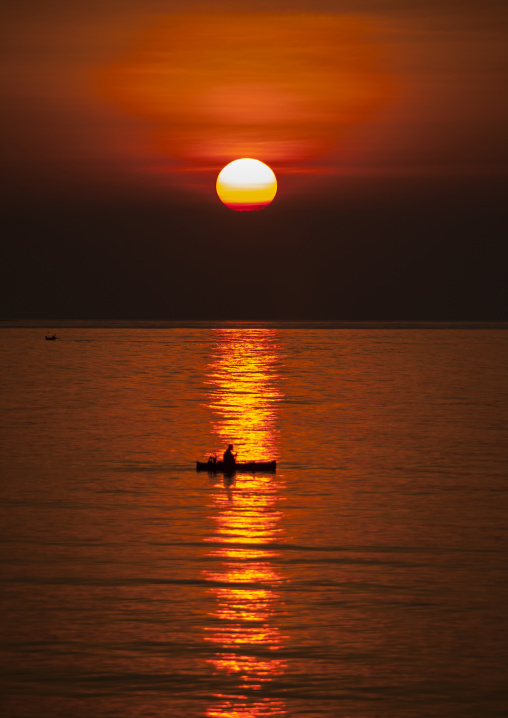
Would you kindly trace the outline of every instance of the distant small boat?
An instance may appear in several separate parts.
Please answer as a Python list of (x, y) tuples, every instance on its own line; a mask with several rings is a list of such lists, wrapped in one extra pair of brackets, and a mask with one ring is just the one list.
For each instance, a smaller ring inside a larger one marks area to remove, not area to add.
[(225, 467), (223, 461), (214, 461), (210, 460), (206, 462), (196, 461), (196, 471), (206, 471), (212, 473), (227, 473), (242, 472), (246, 473), (265, 472), (276, 472), (276, 461), (257, 461), (237, 462), (232, 466)]
[(46, 340), (53, 341), (57, 339), (56, 335), (51, 335), (53, 336), (45, 336), (45, 338)]

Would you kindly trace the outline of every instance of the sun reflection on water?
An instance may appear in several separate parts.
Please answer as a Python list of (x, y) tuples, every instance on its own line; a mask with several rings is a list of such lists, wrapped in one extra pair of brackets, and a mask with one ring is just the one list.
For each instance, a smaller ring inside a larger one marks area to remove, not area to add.
[(239, 454), (239, 460), (267, 460), (277, 458), (278, 431), (277, 426), (277, 410), (282, 394), (278, 387), (279, 379), (280, 350), (277, 341), (277, 329), (216, 329), (215, 334), (217, 339), (207, 373), (209, 392), (208, 408), (212, 411), (214, 432), (220, 441), (219, 450), (223, 450), (225, 444), (233, 443)]
[[(214, 695), (216, 700), (207, 710), (208, 718), (257, 718), (286, 715), (285, 702), (275, 695), (276, 682), (286, 671), (286, 660), (277, 654), (284, 646), (285, 638), (278, 624), (278, 618), (283, 612), (279, 586), (285, 581), (277, 562), (282, 531), (279, 525), (282, 514), (280, 492), (283, 480), (277, 475), (241, 475), (232, 481), (217, 475), (210, 493), (210, 517), (214, 524), (213, 534), (208, 538), (210, 559), (215, 568), (204, 571), (204, 578), (210, 582), (209, 592), (215, 599), (205, 631), (205, 641), (215, 650), (209, 662), (214, 674), (224, 677), (228, 692)], [(278, 457), (277, 408), (282, 395), (278, 387), (278, 365), (280, 358), (275, 330), (217, 330), (217, 341), (208, 374), (209, 406), (213, 415), (213, 431), (222, 444), (233, 443), (243, 459), (269, 459)]]

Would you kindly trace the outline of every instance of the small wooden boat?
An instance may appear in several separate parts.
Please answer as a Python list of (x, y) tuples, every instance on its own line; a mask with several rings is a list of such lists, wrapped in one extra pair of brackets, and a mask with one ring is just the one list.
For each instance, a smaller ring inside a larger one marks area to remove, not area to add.
[(216, 461), (210, 460), (206, 462), (196, 461), (196, 471), (207, 471), (211, 473), (230, 473), (241, 472), (245, 473), (266, 472), (276, 472), (276, 461), (258, 461), (236, 462), (231, 468), (230, 466), (224, 467), (224, 462), (219, 460)]
[(53, 341), (57, 339), (56, 335), (48, 336), (46, 334), (45, 339), (51, 341)]

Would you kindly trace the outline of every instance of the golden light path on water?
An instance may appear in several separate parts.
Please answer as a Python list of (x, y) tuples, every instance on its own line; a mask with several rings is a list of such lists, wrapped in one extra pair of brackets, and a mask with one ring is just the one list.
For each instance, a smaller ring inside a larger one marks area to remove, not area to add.
[(233, 443), (238, 454), (238, 460), (278, 459), (277, 408), (282, 396), (279, 386), (278, 366), (280, 361), (280, 351), (277, 341), (277, 330), (267, 329), (216, 329), (215, 334), (217, 339), (212, 359), (208, 365), (207, 382), (209, 389), (209, 400), (208, 405), (213, 417), (213, 430), (218, 438), (217, 451), (224, 451), (226, 444)]
[[(217, 702), (207, 710), (208, 718), (257, 718), (287, 714), (284, 701), (270, 695), (270, 684), (285, 672), (285, 661), (276, 655), (285, 642), (277, 623), (277, 616), (282, 610), (278, 587), (285, 578), (272, 561), (279, 555), (276, 546), (281, 537), (279, 522), (282, 514), (278, 492), (282, 484), (278, 475), (259, 474), (249, 475), (240, 474), (235, 478), (216, 476), (209, 507), (215, 528), (208, 540), (210, 547), (209, 557), (217, 562), (217, 570), (205, 570), (205, 578), (214, 584), (209, 589), (216, 601), (205, 631), (205, 640), (215, 646), (215, 654), (210, 663), (214, 673), (227, 676), (228, 694), (216, 695)], [(276, 330), (216, 330), (214, 353), (208, 368), (209, 407), (213, 415), (213, 427), (221, 446), (233, 442), (243, 458), (277, 458), (277, 406), (283, 395), (279, 388), (278, 366), (280, 359)]]

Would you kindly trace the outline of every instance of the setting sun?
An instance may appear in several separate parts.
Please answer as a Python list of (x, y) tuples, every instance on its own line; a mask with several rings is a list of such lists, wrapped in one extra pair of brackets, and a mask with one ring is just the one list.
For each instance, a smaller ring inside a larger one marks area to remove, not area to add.
[(234, 161), (225, 166), (219, 174), (217, 179), (216, 190), (220, 199), (228, 208), (238, 211), (248, 211), (261, 209), (269, 205), (275, 197), (277, 190), (277, 182), (274, 172), (265, 164), (259, 160), (248, 158), (243, 158)]

